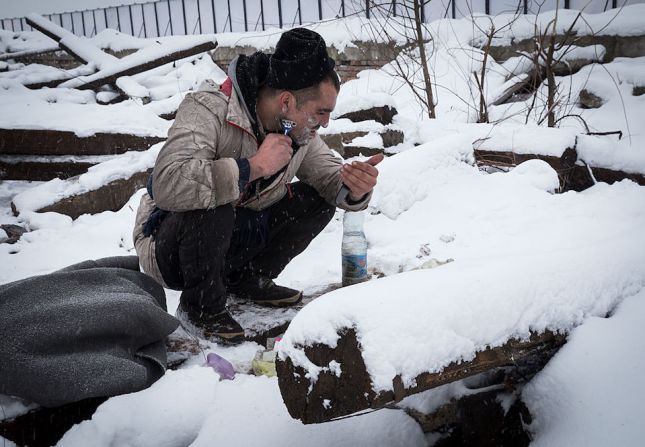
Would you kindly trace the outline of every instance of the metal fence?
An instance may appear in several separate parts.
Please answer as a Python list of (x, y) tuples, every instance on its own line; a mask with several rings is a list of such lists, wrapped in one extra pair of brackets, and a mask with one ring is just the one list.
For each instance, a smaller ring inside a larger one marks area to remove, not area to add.
[[(368, 18), (377, 14), (400, 14), (405, 4), (409, 5), (412, 0), (159, 0), (146, 3), (45, 15), (50, 20), (76, 35), (91, 37), (108, 28), (139, 37), (155, 37), (171, 35), (253, 31), (276, 27), (289, 27), (322, 20), (359, 15)], [(509, 12), (535, 13), (562, 7), (569, 9), (583, 9), (590, 13), (600, 12), (626, 4), (641, 3), (645, 0), (424, 0), (423, 19), (429, 21), (445, 17), (459, 18), (475, 13), (497, 14)], [(13, 31), (32, 30), (23, 18), (0, 19), (0, 28)]]

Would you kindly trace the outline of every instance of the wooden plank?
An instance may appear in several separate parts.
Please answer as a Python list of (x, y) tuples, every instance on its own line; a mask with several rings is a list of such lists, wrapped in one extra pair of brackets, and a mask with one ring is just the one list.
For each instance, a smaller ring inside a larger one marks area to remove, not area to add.
[(29, 14), (26, 19), (27, 23), (35, 29), (46, 35), (58, 43), (60, 48), (82, 63), (86, 63), (93, 62), (99, 68), (103, 68), (108, 65), (118, 61), (119, 59), (102, 51), (91, 44), (41, 16), (37, 14)]

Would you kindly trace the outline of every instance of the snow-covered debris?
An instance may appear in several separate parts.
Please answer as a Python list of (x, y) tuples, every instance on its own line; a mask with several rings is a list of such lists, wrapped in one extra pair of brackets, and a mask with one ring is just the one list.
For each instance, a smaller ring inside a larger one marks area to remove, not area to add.
[(55, 41), (39, 32), (35, 31), (16, 32), (5, 30), (0, 30), (0, 54), (5, 53), (3, 56), (9, 56), (9, 53), (16, 55), (26, 52), (43, 51), (53, 51), (59, 48)]
[(61, 84), (60, 87), (78, 88), (105, 79), (123, 72), (126, 70), (141, 66), (147, 63), (152, 63), (174, 53), (186, 52), (198, 48), (210, 46), (214, 47), (216, 40), (214, 35), (200, 35), (198, 36), (190, 36), (193, 38), (164, 44), (156, 43), (145, 47), (133, 54), (126, 56), (114, 63), (92, 75), (72, 79)]
[[(280, 359), (288, 357), (315, 377), (319, 368), (304, 357), (303, 347), (318, 342), (334, 347), (343, 328), (354, 328), (360, 341), (363, 357), (375, 391), (391, 391), (394, 377), (400, 374), (406, 387), (412, 386), (414, 378), (423, 372), (437, 372), (450, 363), (473, 358), (476, 352), (500, 345), (512, 338), (524, 339), (531, 333), (547, 330), (568, 332), (592, 316), (604, 316), (626, 298), (645, 286), (644, 237), (640, 229), (645, 223), (645, 190), (629, 181), (609, 187), (601, 184), (580, 195), (551, 195), (543, 190), (552, 186), (553, 174), (550, 170), (534, 171), (532, 176), (505, 174), (482, 176), (474, 169), (469, 173), (445, 163), (428, 176), (444, 169), (443, 185), (432, 189), (427, 198), (419, 200), (391, 223), (383, 216), (376, 216), (366, 225), (369, 247), (368, 258), (380, 264), (385, 253), (397, 248), (419, 246), (419, 242), (431, 240), (446, 223), (437, 213), (451, 214), (453, 226), (467, 227), (457, 240), (464, 252), (453, 256), (456, 261), (436, 269), (408, 272), (329, 293), (308, 305), (293, 320), (279, 347)], [(389, 191), (388, 203), (410, 194), (406, 185), (395, 192)], [(426, 156), (416, 147), (416, 157), (407, 159), (407, 166), (416, 168)], [(395, 172), (383, 169), (384, 182)], [(392, 162), (414, 152), (410, 150), (393, 158)], [(381, 207), (384, 199), (377, 198), (375, 207)], [(482, 207), (485, 197), (496, 197)], [(543, 217), (538, 217), (532, 207), (539, 208)], [(401, 165), (395, 174), (404, 178)], [(477, 254), (467, 248), (479, 246)], [(488, 234), (487, 242), (476, 240)], [(541, 175), (547, 181), (535, 183)], [(491, 250), (497, 243), (505, 246)], [(611, 263), (599, 261), (611, 258)]]

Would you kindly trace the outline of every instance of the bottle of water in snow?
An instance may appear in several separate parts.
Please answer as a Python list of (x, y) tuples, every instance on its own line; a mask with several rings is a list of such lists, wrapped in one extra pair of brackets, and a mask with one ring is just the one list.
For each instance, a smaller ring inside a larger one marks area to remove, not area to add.
[(343, 221), (343, 236), (341, 249), (342, 263), (342, 285), (346, 286), (366, 281), (368, 279), (367, 266), (367, 241), (363, 230), (364, 212), (351, 212), (345, 211)]

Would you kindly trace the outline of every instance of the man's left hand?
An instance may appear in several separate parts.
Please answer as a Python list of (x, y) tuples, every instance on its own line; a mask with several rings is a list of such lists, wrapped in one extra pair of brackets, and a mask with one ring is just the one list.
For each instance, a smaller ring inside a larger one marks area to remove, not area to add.
[(353, 201), (359, 201), (368, 193), (372, 191), (377, 182), (378, 172), (375, 166), (384, 159), (384, 154), (378, 154), (373, 156), (364, 162), (355, 161), (350, 164), (345, 164), (341, 169), (340, 174), (343, 182), (350, 190), (349, 198)]

